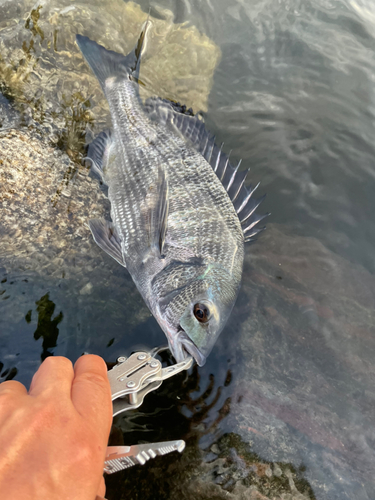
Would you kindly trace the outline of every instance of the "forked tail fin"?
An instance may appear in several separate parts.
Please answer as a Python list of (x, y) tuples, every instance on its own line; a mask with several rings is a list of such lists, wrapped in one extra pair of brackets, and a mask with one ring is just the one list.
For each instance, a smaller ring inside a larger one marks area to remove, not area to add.
[(141, 33), (135, 48), (126, 56), (107, 49), (85, 36), (81, 35), (76, 35), (76, 41), (82, 53), (101, 85), (105, 90), (105, 81), (111, 77), (117, 77), (130, 78), (138, 81), (139, 71), (141, 58), (145, 45), (146, 33), (151, 21), (147, 20)]

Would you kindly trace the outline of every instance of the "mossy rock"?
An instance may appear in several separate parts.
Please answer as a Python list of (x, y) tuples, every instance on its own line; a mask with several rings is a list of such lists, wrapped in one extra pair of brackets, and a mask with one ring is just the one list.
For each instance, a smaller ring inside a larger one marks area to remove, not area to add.
[[(104, 2), (94, 1), (89, 6), (83, 2), (64, 0), (47, 2), (38, 6), (27, 1), (18, 4), (17, 19), (13, 19), (15, 9), (6, 3), (0, 6), (0, 17), (4, 26), (0, 42), (0, 92), (12, 100), (22, 112), (25, 124), (35, 121), (44, 127), (44, 132), (60, 147), (64, 148), (73, 159), (79, 160), (79, 153), (83, 152), (84, 137), (87, 127), (99, 131), (110, 123), (108, 106), (98, 82), (86, 64), (75, 42), (75, 35), (79, 33), (90, 37), (107, 48), (125, 54), (135, 46), (147, 16), (136, 3), (119, 0)], [(220, 59), (220, 49), (205, 35), (201, 33), (193, 25), (173, 23), (171, 11), (151, 10), (146, 49), (141, 66), (142, 94), (144, 98), (153, 95), (179, 101), (197, 111), (206, 111), (208, 98), (212, 85), (214, 71)]]

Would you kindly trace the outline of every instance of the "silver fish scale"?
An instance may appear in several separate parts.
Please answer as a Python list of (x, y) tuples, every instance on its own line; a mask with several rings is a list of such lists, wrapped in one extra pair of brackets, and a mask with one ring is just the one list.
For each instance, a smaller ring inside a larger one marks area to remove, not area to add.
[(187, 255), (180, 251), (180, 257), (186, 258), (190, 254), (204, 257), (208, 262), (218, 262), (229, 271), (238, 276), (238, 270), (234, 267), (233, 254), (239, 246), (243, 246), (243, 236), (238, 217), (226, 192), (211, 167), (201, 155), (187, 148), (184, 141), (147, 117), (139, 104), (136, 94), (136, 88), (132, 82), (121, 81), (107, 85), (106, 94), (109, 103), (114, 124), (115, 137), (114, 150), (116, 160), (110, 162), (105, 172), (105, 179), (109, 186), (109, 197), (111, 204), (113, 220), (120, 232), (126, 264), (133, 277), (139, 272), (138, 262), (148, 247), (145, 219), (145, 200), (151, 186), (156, 185), (158, 165), (161, 161), (166, 170), (169, 183), (169, 209), (167, 237), (167, 258), (153, 264), (153, 268), (156, 272), (165, 267), (169, 260), (174, 259), (174, 246), (168, 244), (174, 241), (179, 242), (179, 249), (187, 249)]
[[(108, 196), (111, 203), (111, 216), (120, 238), (124, 262), (146, 303), (168, 336), (169, 344), (177, 360), (181, 361), (184, 355), (178, 341), (183, 322), (189, 331), (193, 304), (198, 300), (211, 300), (212, 321), (193, 336), (193, 342), (207, 353), (223, 327), (236, 299), (241, 279), (244, 254), (244, 237), (240, 221), (230, 198), (211, 166), (201, 154), (187, 144), (183, 138), (167, 129), (165, 125), (152, 121), (143, 111), (134, 82), (114, 77), (106, 80), (105, 91), (112, 117), (114, 134), (108, 162), (103, 178), (108, 185)], [(156, 254), (151, 239), (150, 212), (158, 200), (158, 182), (162, 168), (168, 183), (168, 208), (167, 227), (163, 249), (163, 258)], [(185, 333), (184, 342), (191, 342)]]
[(126, 56), (111, 51), (82, 35), (76, 37), (78, 45), (101, 85), (108, 101), (113, 124), (113, 133), (102, 132), (89, 148), (88, 157), (95, 171), (100, 172), (108, 188), (112, 222), (99, 219), (90, 220), (90, 228), (98, 245), (120, 263), (126, 266), (143, 298), (167, 336), (170, 350), (179, 363), (189, 354), (202, 366), (229, 317), (240, 286), (244, 256), (244, 242), (253, 238), (261, 229), (252, 229), (262, 218), (254, 213), (260, 202), (244, 185), (245, 176), (231, 165), (197, 117), (185, 117), (178, 111), (178, 107), (158, 99), (148, 106), (141, 103), (138, 94), (137, 72), (147, 24), (135, 49)]

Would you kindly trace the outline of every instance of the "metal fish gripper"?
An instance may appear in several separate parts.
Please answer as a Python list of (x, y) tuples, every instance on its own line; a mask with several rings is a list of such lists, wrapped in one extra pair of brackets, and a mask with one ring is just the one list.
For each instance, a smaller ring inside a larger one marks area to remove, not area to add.
[[(119, 357), (115, 366), (107, 372), (111, 388), (113, 407), (113, 417), (123, 412), (138, 408), (143, 402), (146, 395), (159, 387), (163, 381), (191, 367), (194, 361), (191, 355), (179, 363), (163, 368), (161, 361), (154, 356), (167, 349), (167, 347), (154, 348), (151, 352), (141, 351), (137, 352), (128, 357)], [(185, 443), (182, 439), (173, 441), (127, 446), (107, 446), (107, 454), (105, 459), (104, 472), (110, 474), (126, 469), (135, 465), (142, 465), (152, 458), (175, 451), (182, 452), (185, 447)]]

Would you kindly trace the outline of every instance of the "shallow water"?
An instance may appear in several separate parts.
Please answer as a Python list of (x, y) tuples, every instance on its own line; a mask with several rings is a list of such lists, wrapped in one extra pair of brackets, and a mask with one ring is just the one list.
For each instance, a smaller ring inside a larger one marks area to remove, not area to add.
[[(197, 111), (202, 107), (207, 125), (236, 159), (243, 158), (242, 168), (251, 167), (251, 182), (262, 182), (259, 190), (268, 194), (261, 210), (272, 212), (266, 231), (248, 248), (242, 289), (233, 314), (205, 366), (169, 382), (147, 399), (139, 411), (116, 419), (111, 439), (114, 444), (184, 438), (188, 447), (181, 457), (167, 456), (108, 478), (107, 498), (264, 498), (375, 499), (374, 469), (375, 463), (375, 313), (375, 218), (374, 126), (375, 122), (375, 8), (372, 1), (271, 1), (169, 1), (152, 4), (151, 17), (158, 17), (159, 48), (144, 62), (144, 79), (155, 94), (180, 100)], [(129, 7), (120, 1), (93, 2), (0, 2), (0, 120), (4, 131), (0, 135), (2, 217), (0, 221), (0, 380), (14, 378), (28, 384), (41, 359), (49, 355), (65, 355), (74, 360), (83, 352), (98, 353), (109, 363), (143, 345), (151, 347), (165, 343), (164, 336), (138, 295), (128, 274), (95, 246), (84, 224), (88, 217), (104, 215), (109, 207), (98, 185), (79, 164), (87, 128), (92, 135), (108, 123), (108, 111), (99, 89), (72, 41), (75, 32), (86, 34), (117, 51), (129, 49), (145, 14), (133, 7), (131, 21)], [(145, 13), (149, 2), (139, 3)], [(177, 48), (185, 57), (175, 57)]]

